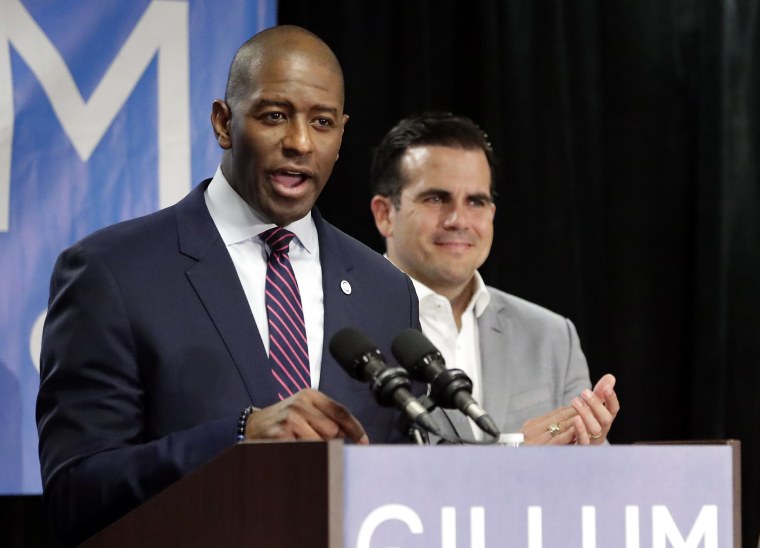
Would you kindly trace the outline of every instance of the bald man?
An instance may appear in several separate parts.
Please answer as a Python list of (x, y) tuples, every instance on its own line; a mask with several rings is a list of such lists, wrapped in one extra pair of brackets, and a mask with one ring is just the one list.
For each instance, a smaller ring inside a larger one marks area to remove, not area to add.
[[(314, 205), (336, 162), (345, 125), (343, 76), (337, 58), (319, 38), (299, 27), (283, 26), (260, 32), (240, 48), (231, 65), (225, 99), (212, 102), (211, 124), (222, 153), (219, 170), (176, 205), (146, 217), (118, 224), (89, 236), (61, 253), (52, 275), (49, 307), (43, 338), (37, 415), (45, 513), (64, 541), (79, 542), (242, 439), (345, 439), (357, 443), (401, 441), (396, 412), (376, 406), (366, 385), (347, 376), (325, 349), (334, 332), (351, 325), (371, 338), (387, 356), (393, 337), (405, 328), (419, 327), (417, 299), (411, 281), (383, 258), (322, 220)], [(291, 296), (279, 304), (268, 299), (281, 290)], [(270, 286), (275, 277), (288, 287)]]

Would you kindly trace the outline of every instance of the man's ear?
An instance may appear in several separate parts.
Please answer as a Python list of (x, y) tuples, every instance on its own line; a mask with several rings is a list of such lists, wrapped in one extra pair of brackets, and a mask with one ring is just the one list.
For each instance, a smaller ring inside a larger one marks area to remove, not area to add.
[(227, 150), (232, 146), (230, 133), (231, 119), (231, 111), (227, 103), (221, 99), (217, 99), (212, 103), (211, 122), (218, 143), (221, 148)]
[[(341, 145), (342, 143), (342, 138), (344, 133), (345, 127), (346, 124), (349, 118), (349, 116), (345, 114), (343, 114), (341, 119), (340, 128), (340, 135)], [(336, 162), (337, 162), (340, 156), (339, 151), (336, 157)]]
[(384, 238), (390, 238), (393, 234), (393, 221), (394, 207), (391, 198), (379, 195), (374, 195), (370, 205), (377, 229)]

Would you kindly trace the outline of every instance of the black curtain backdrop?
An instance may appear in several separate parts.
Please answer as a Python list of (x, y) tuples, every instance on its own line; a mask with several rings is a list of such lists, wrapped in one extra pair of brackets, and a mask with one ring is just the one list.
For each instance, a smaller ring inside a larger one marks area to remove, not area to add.
[(379, 250), (383, 249), (370, 215), (368, 177), (371, 149), (400, 117), (422, 110), (447, 110), (473, 117), (488, 133), (500, 159), (494, 248), (482, 272), (486, 282), (566, 315), (576, 323), (595, 380), (608, 370), (617, 376), (622, 408), (611, 437), (613, 442), (734, 438), (742, 440), (744, 546), (756, 547), (760, 522), (760, 404), (757, 397), (760, 381), (760, 191), (758, 168), (760, 78), (758, 0), (555, 0), (493, 1), (412, 0), (375, 2), (279, 0), (279, 22), (302, 25), (322, 37), (337, 53), (346, 74), (348, 124), (340, 159), (319, 204), (325, 218)]

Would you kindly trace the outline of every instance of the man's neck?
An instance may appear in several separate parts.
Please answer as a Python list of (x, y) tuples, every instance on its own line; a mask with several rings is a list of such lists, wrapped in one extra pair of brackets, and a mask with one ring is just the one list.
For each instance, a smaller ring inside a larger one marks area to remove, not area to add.
[[(425, 281), (421, 279), (417, 279), (418, 282), (424, 285), (432, 291), (448, 299), (450, 302), (457, 330), (461, 330), (462, 321), (462, 317), (470, 302), (474, 293), (476, 285), (476, 275), (474, 274), (464, 285), (455, 287), (437, 287), (429, 284)], [(395, 261), (390, 251), (386, 251), (385, 255), (394, 265), (399, 266), (399, 262)]]

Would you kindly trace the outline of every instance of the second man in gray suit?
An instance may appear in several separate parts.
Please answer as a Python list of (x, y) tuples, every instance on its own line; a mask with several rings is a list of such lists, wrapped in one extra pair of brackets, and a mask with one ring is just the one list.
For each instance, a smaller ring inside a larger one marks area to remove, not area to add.
[[(420, 318), (423, 331), (442, 354), (448, 366), (464, 370), (473, 379), (473, 395), (492, 416), (502, 432), (524, 432), (526, 444), (568, 444), (603, 445), (619, 408), (612, 375), (607, 374), (591, 389), (588, 369), (576, 330), (570, 320), (537, 305), (485, 285), (477, 269), (484, 263), (491, 249), (495, 209), (493, 184), (494, 154), (485, 134), (468, 118), (439, 112), (407, 117), (388, 132), (374, 152), (371, 178), (373, 194), (371, 207), (378, 230), (385, 239), (388, 259), (413, 279), (420, 303)], [(450, 426), (463, 438), (482, 437), (456, 412), (448, 413)]]

